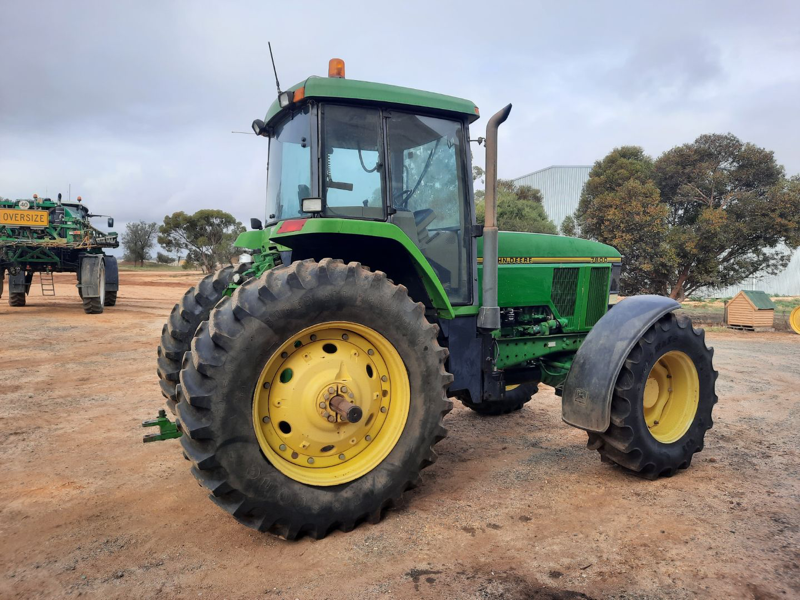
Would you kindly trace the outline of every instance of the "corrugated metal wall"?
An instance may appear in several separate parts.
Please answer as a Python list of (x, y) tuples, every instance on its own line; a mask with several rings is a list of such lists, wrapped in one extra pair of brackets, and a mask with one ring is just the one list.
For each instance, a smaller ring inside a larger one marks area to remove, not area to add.
[[(547, 215), (559, 228), (564, 218), (576, 210), (583, 187), (589, 177), (591, 166), (551, 166), (520, 177), (513, 180), (516, 185), (527, 185), (540, 190), (544, 198), (543, 202)], [(800, 249), (795, 254), (787, 270), (776, 276), (767, 276), (750, 278), (737, 286), (716, 290), (707, 290), (698, 295), (706, 296), (725, 297), (732, 296), (742, 289), (760, 290), (770, 294), (789, 295), (800, 295)]]
[(699, 296), (706, 297), (732, 297), (741, 290), (759, 290), (770, 294), (800, 296), (800, 249), (794, 255), (788, 267), (783, 273), (773, 276), (758, 276), (749, 278), (738, 285), (720, 289), (703, 291)]
[(512, 180), (517, 186), (527, 185), (540, 190), (544, 199), (543, 204), (548, 217), (559, 227), (566, 216), (573, 213), (577, 207), (583, 187), (589, 177), (591, 166), (552, 166)]

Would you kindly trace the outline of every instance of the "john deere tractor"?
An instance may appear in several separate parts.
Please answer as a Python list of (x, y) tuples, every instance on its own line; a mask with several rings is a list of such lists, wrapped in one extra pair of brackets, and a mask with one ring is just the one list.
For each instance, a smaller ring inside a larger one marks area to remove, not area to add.
[[(104, 233), (92, 226), (90, 219), (99, 215), (90, 214), (79, 195), (76, 202), (63, 202), (59, 193), (56, 202), (48, 198), (39, 198), (35, 193), (33, 199), (27, 200), (0, 199), (0, 296), (2, 296), (5, 273), (9, 275), (9, 306), (24, 307), (35, 275), (39, 273), (42, 296), (54, 296), (53, 272), (73, 272), (77, 274), (79, 294), (82, 300), (84, 311), (88, 314), (102, 313), (105, 306), (115, 306), (119, 284), (116, 258), (104, 255), (103, 248), (115, 248), (119, 246), (116, 232)], [(108, 228), (113, 227), (113, 218), (108, 218)]]
[(499, 415), (519, 410), (545, 384), (562, 397), (563, 421), (588, 433), (588, 445), (605, 460), (651, 480), (687, 468), (712, 424), (716, 376), (703, 332), (674, 312), (678, 303), (659, 296), (629, 297), (609, 309), (609, 295), (617, 292), (621, 258), (614, 248), (590, 241), (550, 235), (499, 232), (496, 221), (497, 130), (512, 110), (508, 105), (488, 120), (486, 139), (485, 226), (477, 225), (471, 174), (470, 127), (479, 117), (478, 107), (466, 100), (412, 89), (345, 79), (344, 62), (334, 59), (327, 78), (311, 77), (282, 93), (252, 130), (269, 141), (266, 223), (254, 218), (235, 244), (245, 253), (237, 268), (226, 267), (187, 292), (163, 329), (157, 367), (168, 406), (178, 416), (174, 426), (165, 415), (147, 424), (162, 426), (151, 438), (179, 437), (194, 476), (210, 492), (212, 500), (243, 524), (290, 539), (305, 535), (319, 539), (335, 529), (349, 531), (364, 521), (375, 522), (420, 482), (420, 472), (436, 460), (434, 445), (446, 436), (444, 420), (455, 398), (480, 415)]

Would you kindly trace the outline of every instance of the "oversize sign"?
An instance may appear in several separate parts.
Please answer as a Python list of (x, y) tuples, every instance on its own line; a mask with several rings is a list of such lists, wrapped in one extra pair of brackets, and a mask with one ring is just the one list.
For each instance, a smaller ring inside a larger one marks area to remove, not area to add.
[(49, 216), (48, 211), (36, 210), (0, 209), (0, 225), (13, 226), (40, 227), (47, 227), (49, 224)]

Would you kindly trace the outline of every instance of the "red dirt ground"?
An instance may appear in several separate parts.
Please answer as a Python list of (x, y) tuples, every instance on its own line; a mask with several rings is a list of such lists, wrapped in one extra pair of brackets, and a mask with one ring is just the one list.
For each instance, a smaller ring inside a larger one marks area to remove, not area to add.
[(155, 372), (156, 349), (163, 322), (175, 302), (198, 274), (123, 272), (119, 304), (100, 315), (84, 315), (71, 276), (56, 276), (58, 297), (42, 298), (34, 288), (27, 308), (8, 308), (5, 296), (0, 305), (0, 539), (0, 598), (74, 597), (253, 598), (562, 598), (798, 598), (800, 587), (800, 336), (789, 334), (712, 333), (720, 400), (706, 446), (689, 470), (669, 479), (646, 482), (600, 462), (598, 455), (585, 449), (586, 435), (561, 423), (559, 399), (546, 389), (518, 414), (484, 419), (459, 406), (445, 419), (451, 435), (438, 446), (440, 460), (425, 472), (424, 485), (410, 495), (407, 508), (389, 513), (382, 523), (317, 541), (287, 542), (246, 529), (214, 506), (191, 476), (176, 441), (142, 445), (140, 423), (163, 406)]

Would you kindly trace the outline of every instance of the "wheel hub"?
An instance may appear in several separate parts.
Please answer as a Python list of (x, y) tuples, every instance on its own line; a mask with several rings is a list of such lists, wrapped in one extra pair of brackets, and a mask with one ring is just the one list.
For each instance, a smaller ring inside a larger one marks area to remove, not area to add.
[(259, 444), (268, 460), (283, 473), (301, 482), (316, 485), (336, 485), (361, 476), (379, 464), (390, 452), (402, 432), (407, 417), (410, 397), (408, 379), (402, 360), (394, 347), (380, 334), (370, 328), (354, 323), (335, 322), (317, 325), (304, 330), (285, 342), (266, 363), (254, 393), (254, 423)]
[(680, 439), (690, 427), (696, 414), (699, 400), (699, 377), (694, 363), (687, 354), (677, 351), (671, 351), (661, 356), (651, 370), (644, 388), (642, 401), (645, 421), (650, 432), (656, 440), (662, 443), (672, 443)]

